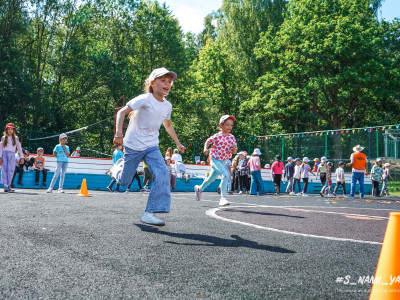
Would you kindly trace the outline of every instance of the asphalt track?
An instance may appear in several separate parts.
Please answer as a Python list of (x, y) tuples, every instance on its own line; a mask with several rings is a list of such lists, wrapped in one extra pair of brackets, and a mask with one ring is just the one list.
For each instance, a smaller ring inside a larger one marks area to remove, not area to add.
[(330, 199), (313, 196), (307, 197), (230, 195), (231, 206), (218, 210), (219, 196), (215, 193), (203, 193), (202, 201), (196, 203), (193, 193), (173, 193), (171, 213), (160, 215), (167, 223), (165, 227), (157, 228), (141, 224), (139, 220), (146, 204), (147, 194), (135, 193), (123, 194), (89, 191), (93, 197), (82, 198), (75, 195), (79, 192), (68, 190), (66, 194), (47, 194), (42, 190), (20, 190), (14, 194), (0, 193), (0, 299), (368, 299), (371, 287), (368, 279), (374, 275), (390, 211), (400, 211), (400, 198)]

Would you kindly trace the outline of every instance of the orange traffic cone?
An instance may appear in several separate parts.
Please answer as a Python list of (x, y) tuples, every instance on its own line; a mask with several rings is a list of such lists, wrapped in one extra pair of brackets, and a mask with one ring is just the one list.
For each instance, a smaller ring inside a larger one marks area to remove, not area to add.
[(81, 187), (80, 194), (78, 194), (78, 196), (85, 197), (92, 197), (92, 196), (88, 194), (86, 179), (83, 179)]
[(400, 299), (400, 221), (400, 213), (396, 212), (397, 213), (391, 212), (385, 235), (384, 240), (379, 259), (370, 296), (370, 300), (380, 299)]

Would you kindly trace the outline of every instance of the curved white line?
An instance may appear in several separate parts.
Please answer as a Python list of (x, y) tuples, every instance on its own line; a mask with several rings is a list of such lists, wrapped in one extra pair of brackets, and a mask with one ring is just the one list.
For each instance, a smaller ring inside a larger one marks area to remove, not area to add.
[[(338, 241), (346, 241), (353, 242), (370, 244), (379, 245), (383, 245), (383, 243), (368, 241), (359, 240), (342, 238), (338, 238), (325, 236), (313, 235), (309, 234), (299, 233), (283, 230), (267, 227), (262, 226), (244, 222), (235, 220), (228, 219), (217, 215), (216, 212), (224, 209), (218, 208), (214, 208), (206, 211), (206, 214), (209, 216), (220, 220), (234, 223), (253, 227), (259, 229), (271, 231), (288, 234), (316, 238)], [(238, 206), (234, 206), (235, 208)], [(275, 207), (278, 208), (280, 207)]]

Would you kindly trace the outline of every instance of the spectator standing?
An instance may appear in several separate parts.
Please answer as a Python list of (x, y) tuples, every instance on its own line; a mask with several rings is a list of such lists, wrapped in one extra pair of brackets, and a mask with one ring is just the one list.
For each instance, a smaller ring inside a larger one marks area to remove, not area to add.
[(280, 185), (281, 183), (283, 170), (286, 169), (282, 161), (281, 163), (281, 157), (280, 155), (276, 155), (275, 160), (271, 167), (272, 176), (276, 194), (280, 194)]
[(1, 171), (1, 183), (3, 184), (4, 192), (16, 192), (11, 187), (13, 177), (15, 170), (15, 153), (17, 149), (20, 157), (23, 157), (22, 148), (19, 139), (16, 135), (16, 126), (12, 123), (8, 123), (5, 128), (0, 144), (0, 165), (2, 166)]
[(301, 177), (303, 181), (303, 187), (302, 196), (306, 197), (307, 196), (307, 192), (309, 177), (309, 173), (313, 174), (314, 176), (313, 170), (312, 172), (311, 168), (309, 164), (308, 165), (309, 161), (308, 157), (304, 157), (303, 159), (303, 163), (301, 167)]
[(174, 171), (171, 165), (171, 159), (168, 155), (166, 158), (165, 156), (165, 163), (167, 167), (169, 174), (170, 180), (171, 192), (173, 192), (175, 190), (176, 186), (176, 174), (175, 176)]
[(296, 185), (298, 186), (298, 193), (297, 195), (301, 195), (301, 187), (300, 183), (301, 177), (301, 163), (302, 163), (300, 158), (296, 158), (295, 161), (295, 169), (293, 177), (294, 182), (293, 187), (293, 191), (289, 194), (294, 195), (296, 195)]
[(378, 158), (375, 163), (375, 164), (372, 168), (370, 174), (370, 179), (372, 183), (372, 196), (379, 197), (380, 197), (379, 185), (382, 180), (383, 171), (382, 164), (382, 159)]
[(288, 183), (286, 189), (286, 193), (291, 194), (289, 193), (293, 192), (293, 184), (294, 180), (293, 178), (294, 174), (294, 170), (295, 166), (293, 163), (293, 159), (292, 157), (288, 157), (287, 159), (288, 163), (285, 166), (285, 172), (284, 177), (287, 181)]
[(390, 174), (390, 167), (393, 166), (389, 163), (385, 163), (384, 167), (383, 176), (382, 174), (383, 184), (381, 192), (381, 196), (385, 195), (386, 192), (386, 196), (388, 196), (390, 195), (388, 191), (387, 185), (388, 177), (391, 178), (392, 182), (394, 180), (392, 176)]
[(251, 177), (250, 192), (251, 195), (257, 195), (257, 190), (259, 194), (261, 196), (265, 195), (264, 186), (263, 181), (261, 175), (261, 164), (260, 160), (259, 155), (261, 155), (261, 152), (257, 147), (253, 152), (251, 157), (247, 164), (250, 168)]
[(70, 155), (70, 150), (68, 146), (66, 145), (68, 137), (65, 133), (62, 133), (59, 137), (59, 144), (56, 145), (53, 151), (53, 156), (57, 156), (57, 166), (53, 177), (48, 190), (47, 189), (47, 193), (52, 193), (53, 189), (58, 178), (60, 176), (58, 193), (64, 193), (63, 187), (66, 173), (68, 165), (68, 159)]
[(368, 174), (367, 167), (366, 155), (361, 152), (365, 149), (359, 145), (357, 145), (353, 148), (353, 152), (350, 157), (350, 163), (347, 164), (348, 167), (352, 167), (351, 189), (349, 198), (354, 198), (357, 181), (359, 182), (360, 188), (360, 198), (364, 199), (364, 175), (366, 176)]
[(338, 190), (339, 186), (342, 186), (343, 194), (345, 197), (346, 195), (346, 190), (344, 172), (344, 167), (345, 163), (342, 161), (340, 161), (338, 165), (340, 166), (336, 169), (336, 186), (335, 186), (333, 194), (336, 196), (337, 188)]

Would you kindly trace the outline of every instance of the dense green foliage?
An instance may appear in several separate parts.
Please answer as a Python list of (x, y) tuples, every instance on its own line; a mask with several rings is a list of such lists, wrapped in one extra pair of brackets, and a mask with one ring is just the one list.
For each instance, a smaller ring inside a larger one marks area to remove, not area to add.
[[(174, 106), (172, 121), (182, 142), (201, 141), (217, 131), (217, 120), (223, 114), (234, 114), (238, 119), (233, 133), (238, 137), (300, 131), (397, 123), (400, 110), (400, 24), (398, 20), (389, 22), (377, 20), (376, 14), (382, 1), (360, 0), (330, 0), (324, 1), (302, 0), (224, 0), (220, 10), (211, 14), (205, 19), (203, 31), (198, 35), (184, 33), (168, 7), (158, 2), (126, 0), (3, 0), (0, 5), (0, 125), (13, 121), (21, 131), (63, 132), (88, 125), (104, 119), (86, 138), (87, 146), (105, 153), (111, 153), (114, 107), (122, 95), (128, 100), (142, 93), (144, 80), (154, 68), (164, 66), (178, 73), (178, 78), (168, 98)], [(173, 143), (163, 129), (160, 138), (163, 150)], [(341, 157), (340, 140), (338, 135), (336, 157)], [(192, 159), (190, 150), (186, 155), (186, 161)]]

